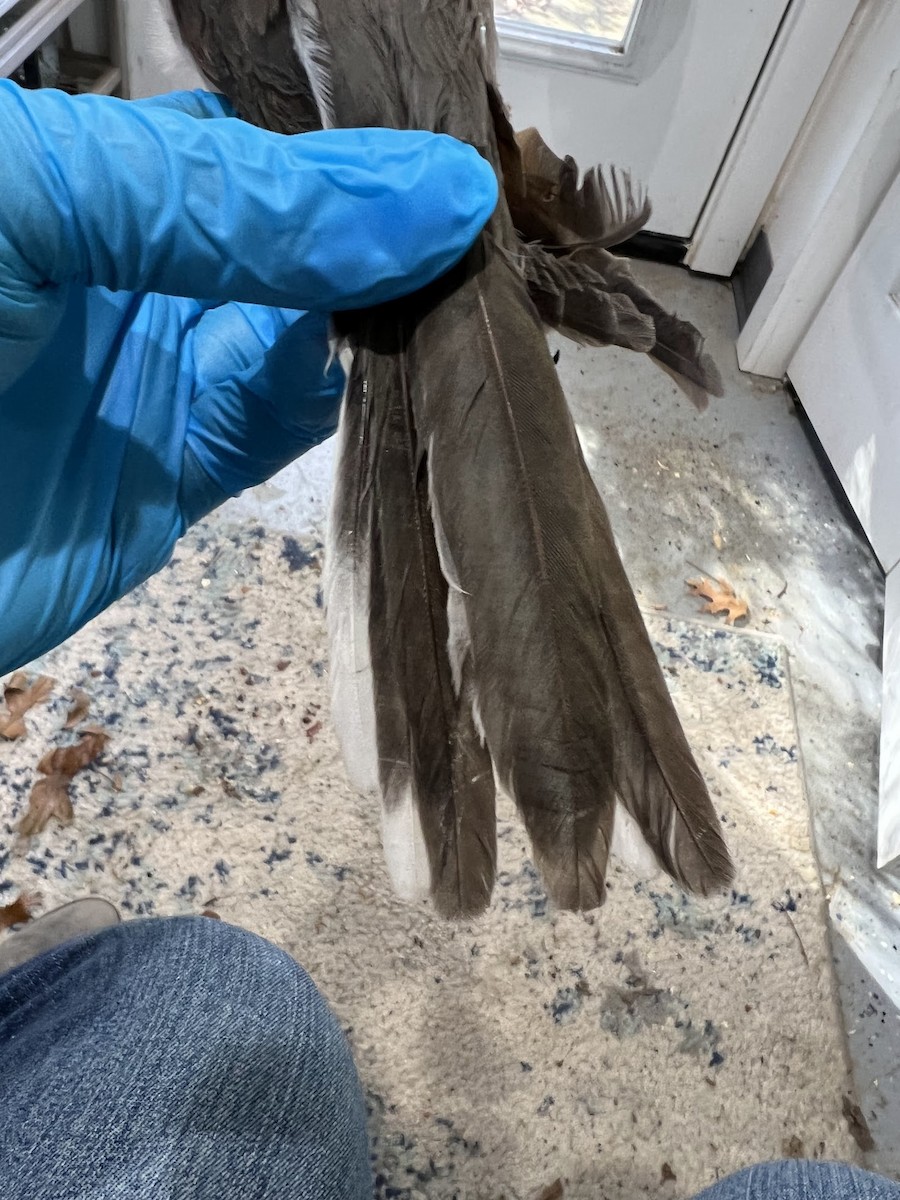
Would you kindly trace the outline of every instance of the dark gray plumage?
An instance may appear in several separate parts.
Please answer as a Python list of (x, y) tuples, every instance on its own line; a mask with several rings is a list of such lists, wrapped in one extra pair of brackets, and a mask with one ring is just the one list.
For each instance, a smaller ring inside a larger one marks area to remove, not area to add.
[[(365, 387), (365, 404), (347, 406), (362, 415), (348, 464), (340, 464), (338, 496), (347, 488), (355, 495), (361, 479), (370, 523), (366, 533), (366, 559), (356, 561), (366, 571), (369, 651), (375, 688), (378, 782), (386, 804), (385, 843), (399, 889), (413, 897), (421, 878), (440, 911), (457, 916), (475, 915), (488, 905), (494, 883), (496, 855), (495, 789), (491, 759), (476, 730), (472, 708), (470, 656), (467, 652), (454, 669), (449, 654), (449, 584), (441, 568), (431, 512), (424, 447), (416, 437), (408, 389), (409, 374), (403, 353), (380, 354), (372, 345), (359, 347), (349, 390), (359, 396)], [(359, 511), (352, 522), (358, 538), (366, 526)], [(368, 340), (364, 321), (355, 328), (360, 341)]]
[(332, 527), (328, 600), (335, 674), (335, 708), (350, 773), (360, 786), (382, 791), (386, 850), (395, 880), (404, 894), (430, 894), (445, 916), (471, 916), (489, 903), (495, 866), (494, 781), (515, 797), (550, 896), (563, 908), (590, 908), (601, 903), (617, 796), (634, 816), (662, 866), (685, 886), (704, 893), (728, 883), (732, 869), (713, 806), (684, 737), (619, 558), (605, 511), (587, 470), (541, 328), (542, 319), (585, 341), (624, 345), (653, 355), (694, 397), (722, 386), (695, 329), (665, 312), (607, 249), (643, 225), (650, 207), (622, 174), (590, 172), (581, 183), (572, 160), (559, 160), (532, 130), (515, 139), (493, 81), (491, 13), (467, 0), (172, 0), (183, 35), (199, 64), (245, 118), (286, 133), (324, 124), (426, 128), (473, 143), (501, 174), (506, 194), (484, 235), (460, 267), (412, 299), (341, 319), (341, 328), (357, 355), (345, 402)]
[(593, 345), (615, 344), (647, 353), (670, 375), (700, 410), (705, 409), (710, 395), (722, 396), (722, 381), (714, 362), (704, 351), (704, 340), (694, 326), (667, 312), (634, 278), (627, 260), (605, 249), (634, 235), (650, 218), (649, 200), (637, 194), (614, 168), (608, 186), (598, 169), (588, 172), (579, 185), (576, 165), (571, 158), (559, 159), (532, 128), (514, 136), (497, 101), (493, 102), (496, 123), (503, 128), (500, 151), (505, 190), (517, 230), (524, 240), (522, 268), (532, 297), (544, 322), (578, 340)]

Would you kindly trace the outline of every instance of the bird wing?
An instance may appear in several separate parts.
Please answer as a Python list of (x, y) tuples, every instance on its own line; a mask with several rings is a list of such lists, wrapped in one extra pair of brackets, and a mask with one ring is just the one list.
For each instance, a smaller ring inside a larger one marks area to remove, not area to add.
[[(483, 908), (493, 879), (493, 781), (488, 782), (487, 762), (523, 815), (548, 893), (563, 908), (590, 908), (602, 902), (617, 796), (627, 805), (663, 866), (686, 886), (705, 892), (728, 882), (731, 867), (712, 802), (690, 754), (591, 478), (518, 259), (515, 207), (525, 200), (544, 237), (568, 256), (566, 279), (542, 258), (544, 290), (572, 326), (589, 324), (569, 294), (593, 272), (606, 281), (596, 261), (579, 259), (629, 235), (649, 210), (644, 197), (621, 174), (590, 173), (580, 182), (572, 161), (555, 159), (534, 134), (515, 141), (499, 120), (483, 12), (465, 0), (360, 0), (352, 5), (289, 0), (294, 68), (306, 49), (315, 56), (317, 113), (341, 126), (382, 125), (448, 132), (475, 145), (503, 173), (510, 203), (502, 199), (488, 229), (460, 266), (413, 298), (343, 318), (358, 355), (350, 396), (367, 381), (365, 417), (353, 416), (367, 449), (356, 464), (345, 438), (337, 486), (344, 511), (362, 511), (351, 550), (357, 555), (368, 642), (358, 659), (371, 674), (379, 781), (395, 875), (424, 884), (445, 913), (466, 914)], [(618, 289), (608, 315), (593, 325), (598, 340), (611, 333), (655, 351), (660, 337), (655, 315), (632, 290)], [(264, 124), (269, 110), (244, 81), (244, 112)]]
[(267, 129), (289, 134), (312, 131), (322, 127), (315, 97), (307, 74), (297, 54), (288, 10), (283, 0), (171, 0), (172, 8), (182, 39), (202, 72), (229, 100), (240, 116)]

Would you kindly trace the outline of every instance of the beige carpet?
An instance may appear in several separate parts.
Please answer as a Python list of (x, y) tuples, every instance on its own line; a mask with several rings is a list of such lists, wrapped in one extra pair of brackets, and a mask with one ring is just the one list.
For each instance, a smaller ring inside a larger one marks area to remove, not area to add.
[[(0, 748), (0, 904), (36, 887), (47, 907), (90, 891), (106, 895), (131, 916), (200, 912), (206, 907), (283, 945), (312, 972), (348, 1028), (370, 1103), (378, 1196), (528, 1200), (559, 1178), (567, 1200), (642, 1196), (685, 1197), (739, 1166), (789, 1153), (852, 1159), (857, 1151), (841, 1111), (849, 1087), (832, 989), (822, 898), (811, 849), (786, 660), (779, 643), (654, 614), (649, 622), (686, 727), (713, 789), (740, 872), (733, 894), (697, 903), (662, 878), (642, 881), (616, 867), (606, 909), (583, 917), (549, 910), (513, 813), (501, 813), (501, 877), (491, 913), (477, 923), (451, 928), (393, 898), (381, 860), (378, 812), (346, 785), (329, 724), (319, 550), (249, 526), (195, 530), (168, 569), (44, 662), (58, 682), (51, 705), (31, 712), (27, 739)], [(24, 855), (14, 851), (14, 832), (44, 750), (74, 737), (61, 731), (69, 686), (83, 688), (112, 740), (102, 764), (75, 782), (75, 823), (38, 837)]]

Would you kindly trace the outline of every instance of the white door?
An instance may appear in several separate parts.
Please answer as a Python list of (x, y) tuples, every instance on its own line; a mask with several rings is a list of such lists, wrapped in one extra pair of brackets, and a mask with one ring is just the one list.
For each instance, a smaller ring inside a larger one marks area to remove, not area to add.
[(501, 40), (500, 83), (517, 128), (535, 125), (557, 154), (571, 154), (583, 168), (602, 162), (627, 167), (647, 186), (654, 209), (649, 228), (654, 232), (689, 240), (791, 0), (494, 0)]
[[(790, 362), (788, 373), (849, 499), (888, 577), (883, 658), (884, 684), (880, 768), (881, 777), (878, 846), (879, 865), (885, 865), (900, 855), (900, 522), (900, 170)], [(892, 151), (900, 168), (900, 146), (895, 140)]]
[(788, 374), (884, 570), (891, 571), (900, 561), (900, 177), (899, 173), (788, 365)]

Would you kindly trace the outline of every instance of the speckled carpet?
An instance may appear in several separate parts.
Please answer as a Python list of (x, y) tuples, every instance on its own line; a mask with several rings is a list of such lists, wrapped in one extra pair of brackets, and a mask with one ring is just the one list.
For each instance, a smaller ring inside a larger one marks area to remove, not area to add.
[[(90, 892), (108, 896), (129, 916), (214, 911), (272, 939), (296, 956), (320, 984), (348, 1030), (369, 1100), (378, 1197), (530, 1200), (560, 1178), (566, 1200), (686, 1196), (744, 1164), (789, 1154), (853, 1159), (857, 1152), (841, 1110), (849, 1088), (833, 995), (822, 896), (811, 848), (785, 653), (776, 641), (654, 614), (647, 619), (689, 735), (712, 787), (739, 870), (734, 892), (711, 901), (692, 901), (665, 879), (642, 880), (615, 866), (606, 909), (591, 915), (558, 914), (547, 906), (515, 814), (501, 810), (501, 873), (492, 910), (478, 923), (451, 927), (393, 897), (381, 858), (378, 812), (347, 786), (329, 723), (319, 545), (267, 533), (261, 526), (203, 526), (182, 543), (171, 566), (40, 664), (58, 682), (50, 704), (28, 713), (28, 737), (0, 746), (0, 905), (24, 889), (40, 891), (45, 908)], [(111, 735), (105, 757), (73, 785), (74, 824), (50, 828), (21, 852), (14, 833), (45, 750), (74, 739), (62, 731), (72, 686), (90, 695), (92, 719)]]

